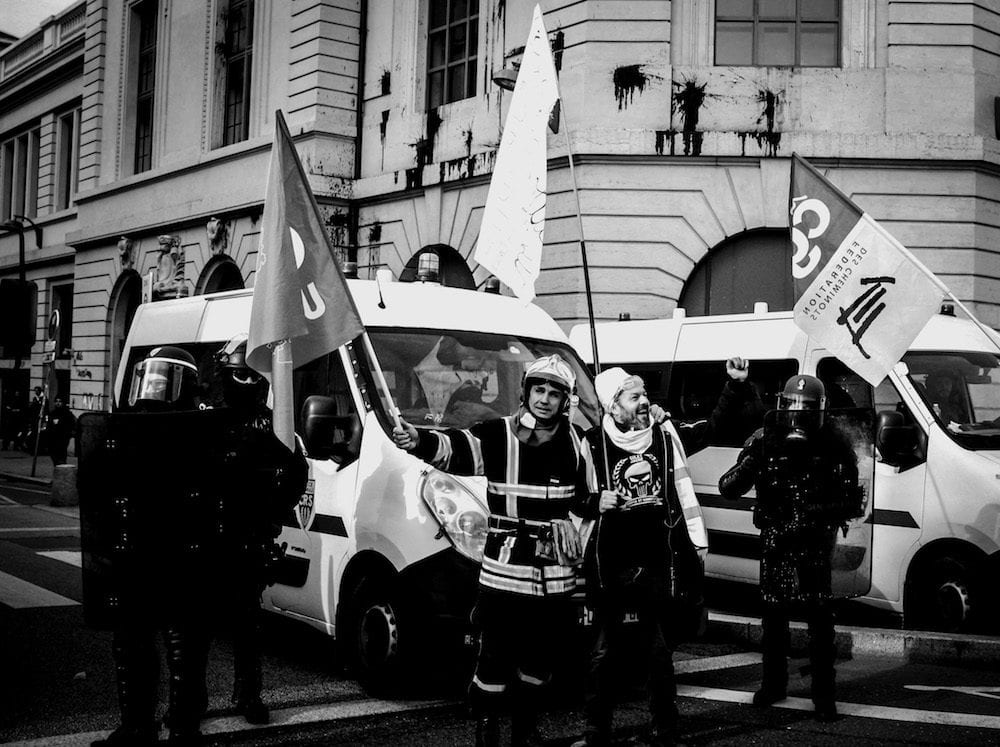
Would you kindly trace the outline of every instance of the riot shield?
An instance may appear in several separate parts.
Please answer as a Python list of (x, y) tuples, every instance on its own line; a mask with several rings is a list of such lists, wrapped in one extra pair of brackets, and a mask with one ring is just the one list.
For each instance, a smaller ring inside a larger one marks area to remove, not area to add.
[(773, 410), (766, 413), (764, 421), (764, 439), (771, 449), (780, 452), (794, 474), (782, 476), (790, 486), (788, 504), (778, 509), (784, 520), (796, 522), (801, 525), (835, 527), (835, 536), (830, 544), (830, 591), (833, 598), (851, 598), (866, 595), (871, 587), (872, 573), (874, 454), (874, 417), (870, 408), (840, 408), (825, 411), (811, 410)]
[(79, 420), (78, 488), (80, 504), (84, 610), (86, 624), (100, 628), (114, 627), (124, 617), (164, 621), (164, 615), (179, 609), (192, 609), (209, 597), (215, 550), (222, 532), (222, 508), (238, 443), (233, 413), (226, 409), (173, 413), (86, 413)]

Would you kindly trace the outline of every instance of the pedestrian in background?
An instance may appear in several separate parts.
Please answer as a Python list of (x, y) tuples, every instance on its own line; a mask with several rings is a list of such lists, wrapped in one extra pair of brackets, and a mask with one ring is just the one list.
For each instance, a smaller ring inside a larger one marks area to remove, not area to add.
[(65, 464), (67, 460), (68, 448), (69, 443), (74, 433), (76, 418), (60, 396), (56, 396), (53, 401), (53, 407), (49, 413), (47, 431), (47, 440), (50, 455), (54, 466)]
[(804, 613), (808, 625), (812, 699), (818, 721), (831, 721), (837, 718), (835, 687), (835, 638), (830, 567), (837, 531), (859, 512), (864, 493), (859, 486), (857, 462), (852, 446), (835, 431), (825, 417), (826, 393), (822, 381), (810, 375), (794, 375), (785, 383), (774, 422), (755, 432), (740, 453), (736, 465), (720, 478), (719, 489), (724, 498), (737, 499), (755, 486), (754, 524), (761, 532), (760, 588), (764, 606), (762, 625), (763, 672), (761, 687), (753, 696), (753, 705), (764, 708), (787, 697), (787, 658), (790, 645), (789, 618), (794, 610)]

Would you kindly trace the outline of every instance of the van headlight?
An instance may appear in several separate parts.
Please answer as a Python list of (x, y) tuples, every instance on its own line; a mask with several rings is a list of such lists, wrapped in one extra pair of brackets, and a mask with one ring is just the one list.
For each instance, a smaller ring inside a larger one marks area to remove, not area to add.
[(458, 551), (477, 562), (481, 562), (488, 528), (488, 514), (482, 505), (475, 496), (450, 475), (432, 468), (423, 476), (420, 491), (421, 496)]

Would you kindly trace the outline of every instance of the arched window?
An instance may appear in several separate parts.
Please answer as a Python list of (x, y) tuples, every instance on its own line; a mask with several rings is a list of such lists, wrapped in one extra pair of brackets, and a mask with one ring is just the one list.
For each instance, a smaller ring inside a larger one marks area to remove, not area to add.
[(223, 254), (219, 254), (211, 258), (203, 270), (195, 287), (195, 294), (201, 294), (232, 290), (244, 289), (245, 285), (241, 271), (231, 257)]
[(438, 276), (442, 285), (472, 290), (476, 290), (476, 284), (471, 271), (462, 256), (452, 247), (442, 244), (435, 244), (423, 248), (410, 258), (399, 277), (399, 282), (412, 282), (418, 279), (418, 272), (421, 256), (431, 253), (436, 254), (439, 260)]
[(766, 301), (770, 311), (789, 310), (793, 307), (793, 289), (790, 269), (791, 259), (791, 243), (786, 229), (757, 229), (729, 238), (710, 251), (704, 259), (695, 266), (685, 285), (678, 303), (690, 316), (752, 312), (755, 301)]

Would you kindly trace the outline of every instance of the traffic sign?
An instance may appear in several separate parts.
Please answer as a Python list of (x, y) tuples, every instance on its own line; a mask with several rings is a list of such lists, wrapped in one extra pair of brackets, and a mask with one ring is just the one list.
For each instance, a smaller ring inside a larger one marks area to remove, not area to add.
[(48, 324), (48, 336), (50, 340), (54, 340), (58, 337), (60, 322), (60, 313), (58, 309), (54, 309), (51, 313)]

